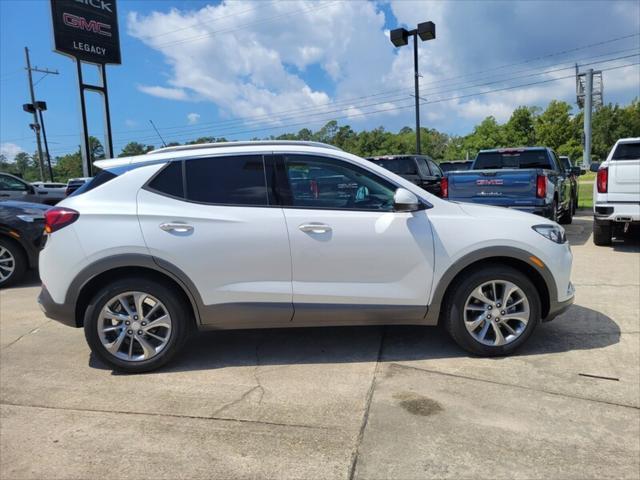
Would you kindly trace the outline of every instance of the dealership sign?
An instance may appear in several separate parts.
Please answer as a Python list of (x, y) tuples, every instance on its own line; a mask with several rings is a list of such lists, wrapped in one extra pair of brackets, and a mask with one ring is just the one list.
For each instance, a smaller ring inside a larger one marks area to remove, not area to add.
[(116, 5), (116, 0), (51, 0), (54, 41), (54, 48), (57, 52), (72, 56), (82, 61), (99, 64), (120, 64), (121, 60)]

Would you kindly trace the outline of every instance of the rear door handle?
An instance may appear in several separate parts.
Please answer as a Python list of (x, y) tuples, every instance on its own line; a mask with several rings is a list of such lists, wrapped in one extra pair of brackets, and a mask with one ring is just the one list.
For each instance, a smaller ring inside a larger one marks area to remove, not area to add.
[(332, 228), (328, 225), (320, 223), (310, 223), (306, 224), (302, 224), (298, 227), (302, 232), (311, 233), (324, 233), (331, 232)]
[(170, 222), (166, 223), (163, 223), (158, 226), (164, 231), (169, 232), (186, 233), (191, 232), (195, 229), (193, 226), (185, 223), (177, 222)]

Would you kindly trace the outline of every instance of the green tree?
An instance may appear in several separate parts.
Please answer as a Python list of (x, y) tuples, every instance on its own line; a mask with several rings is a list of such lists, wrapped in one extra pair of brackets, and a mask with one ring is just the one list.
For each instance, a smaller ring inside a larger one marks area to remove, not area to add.
[(464, 145), (465, 150), (469, 150), (471, 155), (475, 156), (479, 150), (506, 146), (504, 138), (503, 129), (497, 122), (493, 116), (488, 116), (480, 124), (475, 127), (473, 133), (465, 138)]
[(521, 106), (514, 110), (509, 120), (504, 126), (504, 140), (507, 145), (512, 146), (534, 146), (536, 142), (535, 129), (535, 109), (530, 107)]
[(538, 144), (557, 150), (572, 138), (573, 130), (570, 114), (571, 110), (571, 106), (565, 102), (553, 100), (549, 104), (544, 112), (537, 117), (535, 124), (535, 135)]
[(58, 157), (56, 159), (54, 173), (55, 178), (62, 182), (66, 181), (70, 178), (81, 177), (83, 176), (81, 156), (80, 151), (75, 151), (77, 152)]
[(131, 142), (126, 144), (119, 155), (119, 157), (132, 156), (137, 155), (141, 155), (153, 150), (155, 148), (151, 145), (144, 145), (140, 143), (136, 142)]

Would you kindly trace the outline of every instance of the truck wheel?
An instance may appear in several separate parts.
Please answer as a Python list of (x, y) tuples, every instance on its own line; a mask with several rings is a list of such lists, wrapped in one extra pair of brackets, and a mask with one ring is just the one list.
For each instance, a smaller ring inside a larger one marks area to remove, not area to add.
[(573, 199), (570, 199), (569, 205), (568, 207), (559, 218), (559, 220), (558, 220), (560, 224), (571, 224), (573, 215), (574, 208), (573, 203), (574, 205)]
[(598, 220), (594, 218), (593, 225), (593, 238), (594, 244), (600, 246), (604, 246), (611, 245), (612, 237), (612, 233), (611, 222)]
[(557, 202), (558, 201), (554, 200), (551, 207), (549, 219), (555, 222), (559, 221), (558, 220), (557, 211)]
[(474, 354), (484, 356), (497, 356), (510, 354), (525, 342), (539, 323), (541, 314), (541, 304), (539, 294), (535, 286), (523, 273), (508, 266), (500, 264), (481, 268), (470, 272), (452, 286), (452, 291), (444, 305), (445, 311), (444, 326), (455, 342), (464, 349)]

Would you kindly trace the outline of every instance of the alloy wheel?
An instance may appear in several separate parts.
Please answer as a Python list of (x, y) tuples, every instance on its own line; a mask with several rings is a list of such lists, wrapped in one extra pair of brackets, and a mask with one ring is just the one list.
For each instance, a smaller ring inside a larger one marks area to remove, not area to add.
[(15, 262), (15, 258), (10, 250), (0, 246), (0, 283), (7, 281), (13, 274), (15, 270), (16, 263)]
[(130, 291), (116, 295), (105, 303), (98, 317), (98, 332), (101, 343), (110, 354), (122, 360), (135, 362), (148, 360), (159, 354), (168, 344), (172, 331), (172, 319), (165, 305), (155, 297), (147, 293), (138, 291)]
[(514, 283), (503, 280), (493, 280), (482, 284), (473, 290), (466, 300), (464, 308), (464, 323), (467, 330), (475, 340), (482, 344), (490, 346), (501, 346), (511, 343), (521, 336), (525, 330), (530, 319), (530, 311), (529, 302), (523, 290)]

